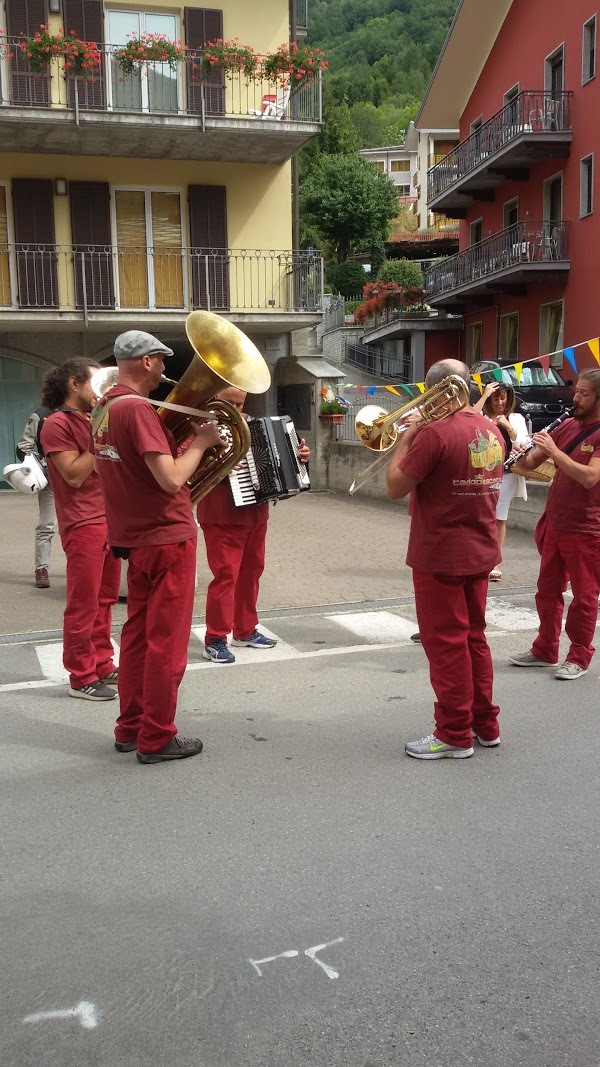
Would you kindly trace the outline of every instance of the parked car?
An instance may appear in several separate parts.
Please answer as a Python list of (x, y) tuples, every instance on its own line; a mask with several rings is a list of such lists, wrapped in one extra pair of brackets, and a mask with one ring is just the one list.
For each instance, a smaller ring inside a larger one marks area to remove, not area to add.
[(530, 432), (538, 432), (571, 407), (573, 402), (574, 386), (572, 380), (565, 380), (555, 368), (549, 367), (547, 375), (539, 361), (524, 362), (519, 383), (517, 380), (514, 365), (504, 365), (498, 361), (481, 361), (470, 366), (470, 372), (480, 374), (484, 386), (494, 380), (493, 369), (502, 368), (502, 381), (514, 388), (517, 400), (517, 408), (524, 416), (530, 427)]

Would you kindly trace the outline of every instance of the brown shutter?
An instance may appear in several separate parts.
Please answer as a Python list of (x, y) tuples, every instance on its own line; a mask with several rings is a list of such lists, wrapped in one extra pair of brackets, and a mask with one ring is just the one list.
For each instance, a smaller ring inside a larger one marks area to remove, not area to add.
[(110, 189), (108, 183), (96, 182), (70, 181), (69, 186), (73, 252), (74, 258), (77, 306), (98, 309), (114, 307), (114, 295), (110, 219)]
[[(15, 54), (10, 61), (11, 91), (11, 103), (16, 105), (35, 106), (49, 106), (49, 97), (50, 79), (49, 74), (33, 74), (27, 60), (18, 46), (9, 49)], [(32, 37), (41, 24), (47, 24), (46, 0), (5, 0), (7, 31), (8, 38)]]
[[(187, 47), (192, 50), (201, 50), (208, 42), (223, 38), (223, 11), (216, 9), (206, 9), (186, 7), (184, 11), (184, 21)], [(216, 68), (208, 75), (204, 89), (207, 115), (223, 115), (225, 111), (225, 81), (224, 70)], [(202, 100), (203, 78), (199, 71), (194, 71), (192, 63), (187, 62), (187, 71), (188, 113), (202, 113)]]
[(209, 309), (215, 311), (229, 311), (229, 266), (227, 240), (227, 221), (226, 188), (221, 186), (194, 186), (188, 189), (192, 267), (192, 295), (194, 308)]
[[(104, 21), (102, 0), (63, 0), (63, 15), (65, 32), (74, 31), (81, 41), (94, 42), (100, 47), (104, 42)], [(67, 78), (69, 106), (75, 107), (75, 85), (77, 89), (79, 106), (85, 109), (104, 109), (106, 105), (106, 98), (104, 68), (104, 56), (101, 65), (94, 78)]]
[(53, 209), (53, 185), (51, 180), (39, 179), (13, 179), (12, 187), (19, 301), (21, 307), (58, 307), (57, 271)]

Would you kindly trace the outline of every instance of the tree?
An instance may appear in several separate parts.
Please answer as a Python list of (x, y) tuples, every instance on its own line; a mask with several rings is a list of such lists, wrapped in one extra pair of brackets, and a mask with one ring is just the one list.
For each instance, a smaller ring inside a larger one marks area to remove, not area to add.
[(376, 276), (378, 281), (387, 282), (394, 282), (403, 288), (422, 287), (424, 283), (423, 273), (418, 263), (405, 259), (390, 260), (388, 259), (381, 264)]
[(367, 279), (366, 273), (362, 264), (355, 260), (349, 260), (339, 264), (333, 264), (329, 272), (330, 283), (339, 293), (348, 298), (355, 296), (362, 293), (362, 289)]
[(300, 192), (300, 208), (302, 223), (312, 232), (318, 232), (322, 242), (329, 244), (338, 263), (343, 262), (350, 254), (385, 242), (389, 236), (390, 222), (395, 216), (398, 208), (395, 188), (393, 182), (356, 154), (322, 156), (302, 185)]

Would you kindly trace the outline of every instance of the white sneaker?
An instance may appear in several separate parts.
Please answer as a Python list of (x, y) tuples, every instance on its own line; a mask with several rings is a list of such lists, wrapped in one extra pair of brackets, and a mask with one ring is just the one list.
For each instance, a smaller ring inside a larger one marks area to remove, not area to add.
[(579, 678), (587, 673), (587, 669), (567, 660), (555, 673), (555, 678), (559, 680), (573, 680)]
[(554, 662), (545, 661), (535, 656), (529, 651), (528, 652), (518, 653), (509, 656), (509, 662), (516, 666), (527, 667), (554, 667), (558, 666), (558, 661)]
[(426, 760), (434, 760), (444, 758), (467, 758), (473, 755), (474, 751), (473, 747), (467, 748), (460, 748), (449, 745), (443, 742), (432, 734), (419, 740), (406, 743), (405, 748), (406, 754), (415, 758)]

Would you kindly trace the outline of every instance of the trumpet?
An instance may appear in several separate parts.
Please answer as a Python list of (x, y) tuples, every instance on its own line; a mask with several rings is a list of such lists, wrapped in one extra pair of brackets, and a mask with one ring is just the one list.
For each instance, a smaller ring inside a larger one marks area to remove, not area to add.
[(348, 491), (351, 496), (384, 466), (401, 433), (408, 428), (409, 422), (403, 421), (409, 412), (417, 411), (424, 423), (439, 421), (468, 405), (470, 397), (468, 384), (459, 376), (451, 374), (422, 394), (390, 413), (375, 406), (368, 406), (361, 409), (355, 419), (355, 430), (360, 441), (369, 449), (378, 453), (377, 459), (357, 477)]

